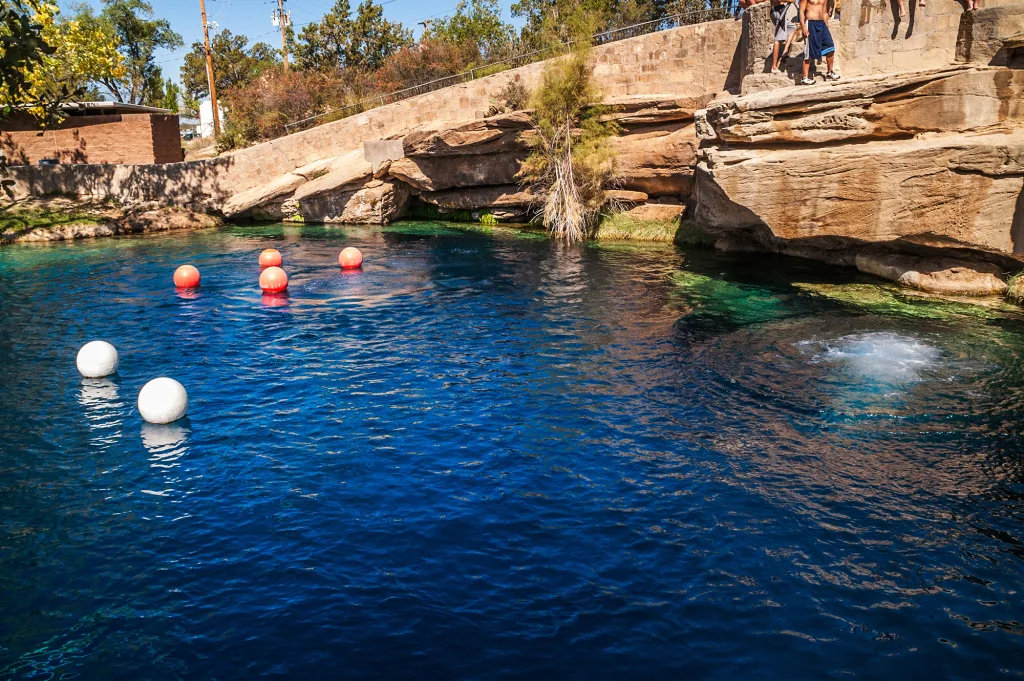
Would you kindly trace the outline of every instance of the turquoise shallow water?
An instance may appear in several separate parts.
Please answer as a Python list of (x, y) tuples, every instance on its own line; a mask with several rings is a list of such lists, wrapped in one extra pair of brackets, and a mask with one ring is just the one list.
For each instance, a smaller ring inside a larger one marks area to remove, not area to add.
[[(923, 299), (806, 262), (632, 245), (569, 247), (510, 231), (469, 232), (431, 223), (405, 223), (386, 229), (256, 226), (185, 235), (0, 248), (0, 678), (180, 679), (287, 678), (629, 679), (1016, 678), (1024, 675), (1024, 459), (1022, 437), (1024, 321), (1018, 312)], [(133, 406), (141, 385), (160, 374), (178, 378), (191, 393), (190, 417), (169, 427), (144, 426)], [(73, 368), (77, 347), (96, 337), (117, 345), (122, 371), (110, 380), (83, 380)], [(258, 251), (278, 246), (292, 279), (289, 297), (264, 299), (256, 286)], [(177, 293), (169, 280), (176, 264), (199, 266), (204, 286), (193, 294)], [(335, 257), (348, 244), (364, 249), (364, 269), (342, 274)]]

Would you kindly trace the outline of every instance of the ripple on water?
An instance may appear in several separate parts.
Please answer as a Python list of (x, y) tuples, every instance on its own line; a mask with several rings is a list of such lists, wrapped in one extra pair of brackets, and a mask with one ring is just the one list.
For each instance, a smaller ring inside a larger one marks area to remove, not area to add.
[[(0, 677), (139, 679), (344, 676), (370, 678), (659, 678), (992, 677), (1002, 668), (1021, 675), (1022, 566), (1024, 382), (1022, 322), (1011, 317), (938, 314), (924, 301), (870, 309), (852, 304), (834, 272), (799, 263), (636, 246), (573, 248), (501, 229), (469, 234), (447, 225), (422, 223), (376, 229), (263, 226), (55, 247), (0, 250)], [(141, 423), (134, 400), (146, 380), (172, 375), (190, 391), (190, 418), (165, 427)], [(123, 361), (116, 377), (84, 382), (73, 370), (76, 348), (93, 337), (113, 341)], [(289, 296), (267, 300), (257, 286), (256, 254), (269, 245), (281, 250), (294, 285)], [(204, 287), (183, 298), (168, 284), (174, 267), (186, 260), (202, 270)], [(368, 256), (361, 271), (343, 274), (335, 258), (349, 244)]]
[(798, 347), (812, 353), (811, 361), (843, 365), (849, 368), (854, 377), (890, 384), (905, 384), (922, 380), (922, 374), (935, 366), (941, 359), (941, 350), (916, 338), (890, 332), (869, 332), (849, 335), (833, 340), (808, 340), (797, 342)]

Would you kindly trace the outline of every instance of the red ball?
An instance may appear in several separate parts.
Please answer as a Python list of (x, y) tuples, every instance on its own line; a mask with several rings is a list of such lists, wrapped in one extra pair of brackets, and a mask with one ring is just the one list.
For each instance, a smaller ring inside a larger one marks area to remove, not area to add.
[(339, 263), (342, 268), (357, 268), (361, 266), (363, 259), (362, 253), (356, 247), (347, 247), (340, 252), (339, 259)]
[(286, 290), (288, 286), (288, 277), (284, 270), (278, 267), (274, 266), (265, 269), (261, 274), (259, 278), (259, 285), (265, 293), (278, 293)]
[(176, 287), (183, 288), (193, 288), (199, 286), (201, 277), (198, 269), (190, 265), (184, 265), (177, 268), (173, 276), (173, 280)]
[(260, 253), (259, 260), (258, 259), (260, 267), (280, 267), (283, 261), (282, 257), (279, 251), (275, 249), (266, 249)]

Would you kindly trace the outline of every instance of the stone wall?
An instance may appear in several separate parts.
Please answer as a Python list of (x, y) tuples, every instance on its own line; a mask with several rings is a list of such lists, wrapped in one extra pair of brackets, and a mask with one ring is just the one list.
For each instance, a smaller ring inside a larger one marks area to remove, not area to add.
[[(534, 86), (544, 66), (541, 62), (391, 104), (208, 161), (187, 162), (161, 168), (138, 166), (116, 171), (94, 167), (36, 168), (14, 169), (20, 195), (44, 192), (78, 193), (107, 192), (123, 200), (178, 201), (197, 195), (218, 209), (227, 198), (301, 168), (361, 148), (364, 141), (399, 136), (414, 128), (481, 118), (501, 89), (512, 79)], [(723, 90), (738, 88), (742, 64), (739, 49), (743, 23), (732, 19), (682, 27), (612, 43), (595, 49), (595, 75), (606, 99), (645, 95), (661, 95), (709, 99)], [(147, 184), (156, 177), (164, 180), (157, 185)]]
[[(931, 0), (922, 9), (915, 0), (906, 0), (910, 16), (900, 19), (896, 0), (848, 0), (842, 4), (838, 16), (829, 24), (837, 46), (837, 70), (845, 77), (942, 67), (957, 61), (957, 41), (962, 21), (969, 18), (962, 3), (952, 0)], [(772, 49), (772, 25), (769, 17), (770, 3), (766, 2), (756, 6), (746, 13), (745, 74), (765, 73), (771, 68), (767, 58)], [(790, 65), (794, 71), (800, 66), (803, 43), (796, 43), (792, 53), (796, 57)], [(1014, 0), (990, 0), (985, 7), (1009, 4)]]
[(28, 117), (19, 117), (4, 123), (5, 130), (0, 131), (0, 148), (12, 164), (36, 164), (40, 159), (55, 158), (65, 164), (150, 164), (173, 163), (182, 161), (178, 115), (123, 114), (119, 115), (85, 116), (70, 117), (54, 129), (41, 130), (35, 120)]

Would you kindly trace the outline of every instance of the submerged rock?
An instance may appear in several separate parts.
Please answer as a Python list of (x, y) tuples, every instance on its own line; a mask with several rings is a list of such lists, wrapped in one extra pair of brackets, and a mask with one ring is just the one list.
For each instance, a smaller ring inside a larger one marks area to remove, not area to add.
[(959, 259), (941, 255), (924, 255), (895, 251), (885, 247), (868, 247), (856, 255), (856, 266), (860, 271), (893, 281), (903, 286), (937, 294), (975, 296), (1002, 295), (1007, 291), (1007, 284), (1003, 279), (1004, 273), (1002, 269), (991, 263)]

